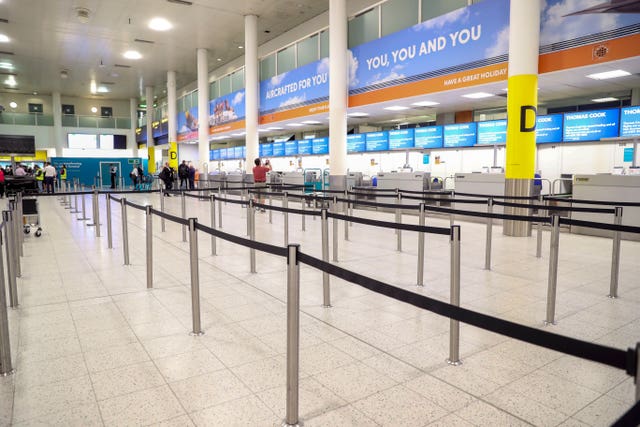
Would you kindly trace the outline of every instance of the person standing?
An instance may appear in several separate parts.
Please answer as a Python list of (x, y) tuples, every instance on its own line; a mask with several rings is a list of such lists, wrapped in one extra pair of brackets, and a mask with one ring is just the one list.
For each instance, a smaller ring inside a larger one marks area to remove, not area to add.
[(67, 169), (65, 164), (64, 163), (61, 167), (60, 172), (60, 181), (61, 179), (60, 186), (62, 191), (67, 191), (66, 183), (67, 177)]
[(183, 160), (181, 164), (179, 165), (178, 170), (178, 178), (180, 179), (180, 183), (179, 187), (180, 189), (188, 187), (187, 186), (187, 182), (189, 175), (189, 168), (186, 162), (186, 160)]
[(134, 190), (137, 185), (138, 181), (138, 170), (136, 166), (134, 165), (131, 172), (130, 171), (130, 176)]
[(26, 171), (23, 165), (19, 163), (15, 170), (14, 175), (15, 176), (26, 176)]
[(43, 169), (36, 165), (34, 174), (36, 181), (38, 189), (38, 192), (43, 192), (44, 182), (44, 173)]
[[(261, 191), (261, 189), (266, 187), (266, 176), (267, 172), (271, 171), (271, 167), (268, 162), (263, 166), (260, 158), (256, 158), (254, 162), (255, 165), (252, 171), (254, 180), (254, 187)], [(264, 197), (261, 193), (257, 193), (254, 201), (258, 203), (264, 204)], [(264, 207), (259, 211), (265, 212)]]
[(110, 168), (111, 187), (109, 188), (114, 189), (116, 188), (117, 172), (117, 168), (115, 164), (112, 164)]
[[(1, 166), (0, 168), (0, 198), (2, 198), (4, 197), (5, 189), (5, 175), (4, 170)], [(0, 255), (1, 257), (1, 253)]]
[[(166, 162), (163, 168), (163, 169), (159, 175), (159, 177), (163, 182), (166, 190), (171, 190), (173, 186), (173, 171), (169, 166), (168, 162)], [(163, 192), (165, 196), (170, 196), (167, 192)]]
[(195, 188), (195, 178), (196, 170), (193, 164), (194, 163), (189, 163), (188, 170), (188, 181), (189, 189), (192, 190)]
[(54, 181), (57, 174), (55, 167), (46, 161), (44, 171), (44, 181), (46, 192), (51, 194), (55, 192), (54, 189)]

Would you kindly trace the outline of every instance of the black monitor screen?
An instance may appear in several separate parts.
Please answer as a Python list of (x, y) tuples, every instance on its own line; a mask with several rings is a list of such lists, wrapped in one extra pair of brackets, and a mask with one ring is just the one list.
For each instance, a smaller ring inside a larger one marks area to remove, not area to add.
[(0, 135), (0, 154), (4, 154), (34, 155), (36, 151), (35, 146), (35, 136), (19, 135)]
[(114, 135), (113, 138), (113, 148), (116, 149), (126, 149), (127, 142), (126, 139), (127, 139), (126, 135)]

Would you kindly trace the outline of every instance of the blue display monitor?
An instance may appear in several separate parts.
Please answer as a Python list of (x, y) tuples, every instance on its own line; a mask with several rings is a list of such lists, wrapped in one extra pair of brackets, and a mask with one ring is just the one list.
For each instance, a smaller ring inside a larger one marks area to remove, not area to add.
[(312, 154), (322, 155), (323, 154), (329, 154), (329, 138), (316, 138), (312, 140)]
[(213, 149), (215, 150), (210, 150), (210, 160), (219, 160), (220, 158), (220, 151), (217, 149)]
[(295, 141), (286, 141), (284, 144), (284, 155), (287, 156), (296, 156), (298, 153), (298, 141), (293, 140)]
[(261, 158), (262, 157), (272, 156), (273, 154), (273, 144), (269, 143), (267, 144), (260, 144), (259, 154)]
[(347, 152), (350, 153), (364, 152), (366, 145), (365, 134), (352, 134), (347, 136)]
[(444, 125), (444, 148), (470, 147), (476, 144), (477, 128), (475, 121), (471, 123), (467, 123)]
[(536, 143), (558, 143), (562, 142), (562, 134), (563, 114), (554, 114), (552, 115), (546, 115), (538, 116), (536, 120)]
[(491, 121), (477, 122), (477, 145), (499, 145), (506, 144), (507, 126), (507, 120), (495, 120)]
[(271, 145), (273, 145), (273, 156), (276, 157), (280, 156), (284, 156), (285, 151), (284, 148), (284, 142), (275, 142)]
[(389, 138), (388, 131), (382, 131), (380, 132), (371, 132), (365, 134), (365, 143), (366, 141), (365, 150), (368, 151), (384, 151), (389, 150)]
[(244, 146), (236, 146), (234, 149), (234, 158), (239, 159), (243, 159), (244, 157)]
[(620, 136), (624, 137), (635, 136), (640, 136), (640, 106), (635, 106), (631, 107), (621, 108), (620, 132)]
[(242, 146), (242, 158), (245, 159), (246, 159), (246, 146)]
[(228, 159), (227, 152), (228, 150), (226, 148), (222, 148), (221, 150), (220, 148), (220, 160), (226, 160)]
[(443, 148), (443, 126), (439, 125), (437, 126), (432, 126), (420, 128), (415, 128), (414, 132), (415, 148)]
[(597, 141), (603, 138), (610, 138), (619, 136), (619, 125), (620, 109), (607, 109), (609, 110), (588, 111), (582, 112), (568, 113), (564, 113), (563, 140), (567, 142)]
[(312, 141), (311, 139), (307, 139), (305, 140), (299, 140), (298, 143), (298, 154), (301, 155), (308, 155), (312, 154)]
[(414, 129), (400, 129), (398, 130), (392, 130), (388, 131), (389, 149), (393, 150), (396, 149), (408, 149), (414, 147)]

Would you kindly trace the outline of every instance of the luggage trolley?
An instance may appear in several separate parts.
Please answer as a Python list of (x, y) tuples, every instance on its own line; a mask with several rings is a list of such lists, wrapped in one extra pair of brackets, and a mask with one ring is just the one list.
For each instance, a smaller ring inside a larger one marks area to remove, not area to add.
[(37, 198), (34, 197), (30, 198), (22, 198), (22, 208), (23, 230), (24, 234), (29, 234), (31, 230), (31, 227), (37, 227), (35, 233), (34, 233), (36, 237), (40, 237), (42, 233), (42, 228), (40, 225), (40, 219), (38, 206), (38, 202)]

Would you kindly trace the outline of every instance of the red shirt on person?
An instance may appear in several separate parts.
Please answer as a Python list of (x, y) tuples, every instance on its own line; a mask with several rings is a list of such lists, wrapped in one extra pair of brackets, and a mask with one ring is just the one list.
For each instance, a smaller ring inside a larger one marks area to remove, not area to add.
[(254, 182), (266, 182), (266, 175), (271, 169), (268, 167), (264, 166), (260, 165), (262, 166), (256, 166), (253, 168), (253, 172)]

